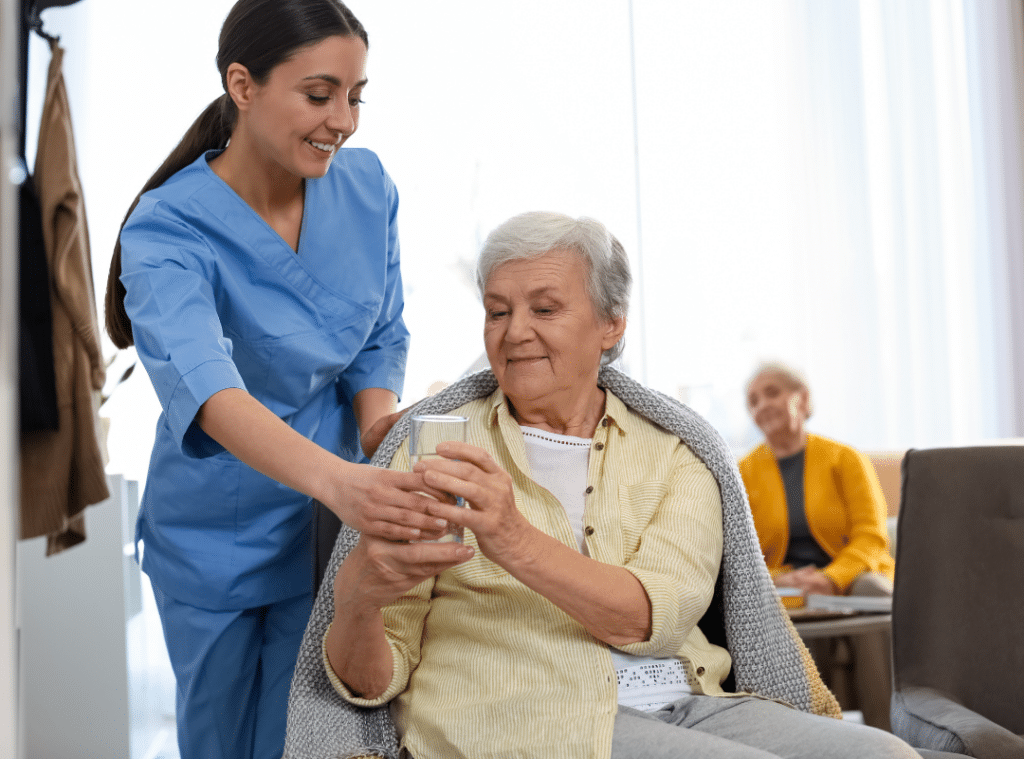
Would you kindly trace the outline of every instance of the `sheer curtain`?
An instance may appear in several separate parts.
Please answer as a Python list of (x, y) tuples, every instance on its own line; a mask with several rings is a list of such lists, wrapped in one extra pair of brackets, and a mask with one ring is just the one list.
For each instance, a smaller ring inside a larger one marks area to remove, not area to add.
[(996, 435), (1024, 437), (1024, 154), (1024, 80), (1024, 5), (1018, 0), (995, 0), (990, 3), (964, 3), (968, 45), (969, 77), (976, 84), (972, 99), (975, 149), (981, 156), (979, 171), (982, 182), (977, 204), (985, 234), (979, 235), (988, 254), (987, 272), (991, 295), (990, 311), (992, 326), (988, 340), (992, 363), (984, 366), (983, 371), (992, 373), (994, 384), (991, 394)]
[(1021, 397), (1024, 266), (1022, 259), (1020, 2), (956, 0), (793, 0), (788, 2), (664, 3), (636, 0), (631, 4), (636, 65), (638, 211), (644, 277), (643, 362), (626, 354), (634, 373), (706, 414), (739, 452), (761, 438), (743, 411), (743, 382), (758, 360), (783, 359), (807, 371), (817, 403), (812, 429), (865, 448), (942, 445), (1024, 434)]
[(802, 362), (828, 395), (828, 404), (819, 404), (821, 427), (868, 446), (926, 446), (1021, 434), (1021, 275), (1020, 80), (1020, 3), (994, 3), (864, 0), (857, 2), (804, 3), (801, 8), (808, 139), (805, 161), (807, 224), (802, 227), (802, 255), (807, 273), (809, 348)]

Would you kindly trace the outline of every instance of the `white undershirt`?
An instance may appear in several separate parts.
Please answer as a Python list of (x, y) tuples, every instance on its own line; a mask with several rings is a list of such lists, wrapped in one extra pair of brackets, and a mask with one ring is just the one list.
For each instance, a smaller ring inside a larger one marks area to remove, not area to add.
[[(584, 540), (584, 517), (591, 439), (560, 435), (532, 427), (520, 426), (524, 437), (525, 449), (533, 480), (552, 493), (565, 510), (580, 550), (585, 555), (589, 555)], [(610, 647), (618, 682), (618, 704), (646, 711), (654, 711), (692, 692), (683, 663), (677, 657), (659, 658), (630, 655)]]
[(579, 550), (588, 556), (584, 541), (583, 520), (585, 506), (589, 456), (592, 440), (588, 439), (557, 434), (531, 427), (520, 426), (524, 437), (526, 456), (530, 467), (533, 480), (551, 492), (564, 508), (575, 536)]

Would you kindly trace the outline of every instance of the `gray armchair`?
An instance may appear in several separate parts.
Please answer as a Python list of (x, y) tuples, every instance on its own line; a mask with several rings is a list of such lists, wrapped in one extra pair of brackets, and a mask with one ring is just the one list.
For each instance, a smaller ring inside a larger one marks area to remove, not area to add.
[(963, 754), (981, 759), (1024, 759), (1024, 446), (993, 446), (908, 451), (904, 461), (892, 627), (894, 688), (891, 709), (892, 731), (930, 757)]

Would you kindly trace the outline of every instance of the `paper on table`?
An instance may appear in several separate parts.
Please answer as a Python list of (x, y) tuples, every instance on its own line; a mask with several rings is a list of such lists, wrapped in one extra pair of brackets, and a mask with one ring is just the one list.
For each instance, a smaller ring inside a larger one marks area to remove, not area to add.
[(791, 597), (802, 596), (804, 592), (800, 589), (795, 587), (776, 587), (776, 591), (780, 597)]
[(890, 596), (835, 596), (815, 594), (808, 594), (806, 601), (806, 609), (845, 610), (886, 613), (891, 612), (892, 600)]

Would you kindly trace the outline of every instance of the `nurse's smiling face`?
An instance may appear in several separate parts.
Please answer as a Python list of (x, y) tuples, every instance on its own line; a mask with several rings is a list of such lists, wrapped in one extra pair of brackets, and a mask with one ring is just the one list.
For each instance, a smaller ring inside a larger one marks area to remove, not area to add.
[(246, 96), (241, 102), (235, 97), (240, 110), (238, 127), (245, 129), (247, 139), (255, 149), (255, 159), (276, 166), (297, 177), (313, 178), (325, 175), (336, 150), (357, 130), (362, 91), (366, 83), (365, 69), (367, 52), (365, 44), (357, 37), (331, 36), (315, 44), (299, 49), (289, 58), (273, 68), (262, 85), (249, 80), (243, 88)]

